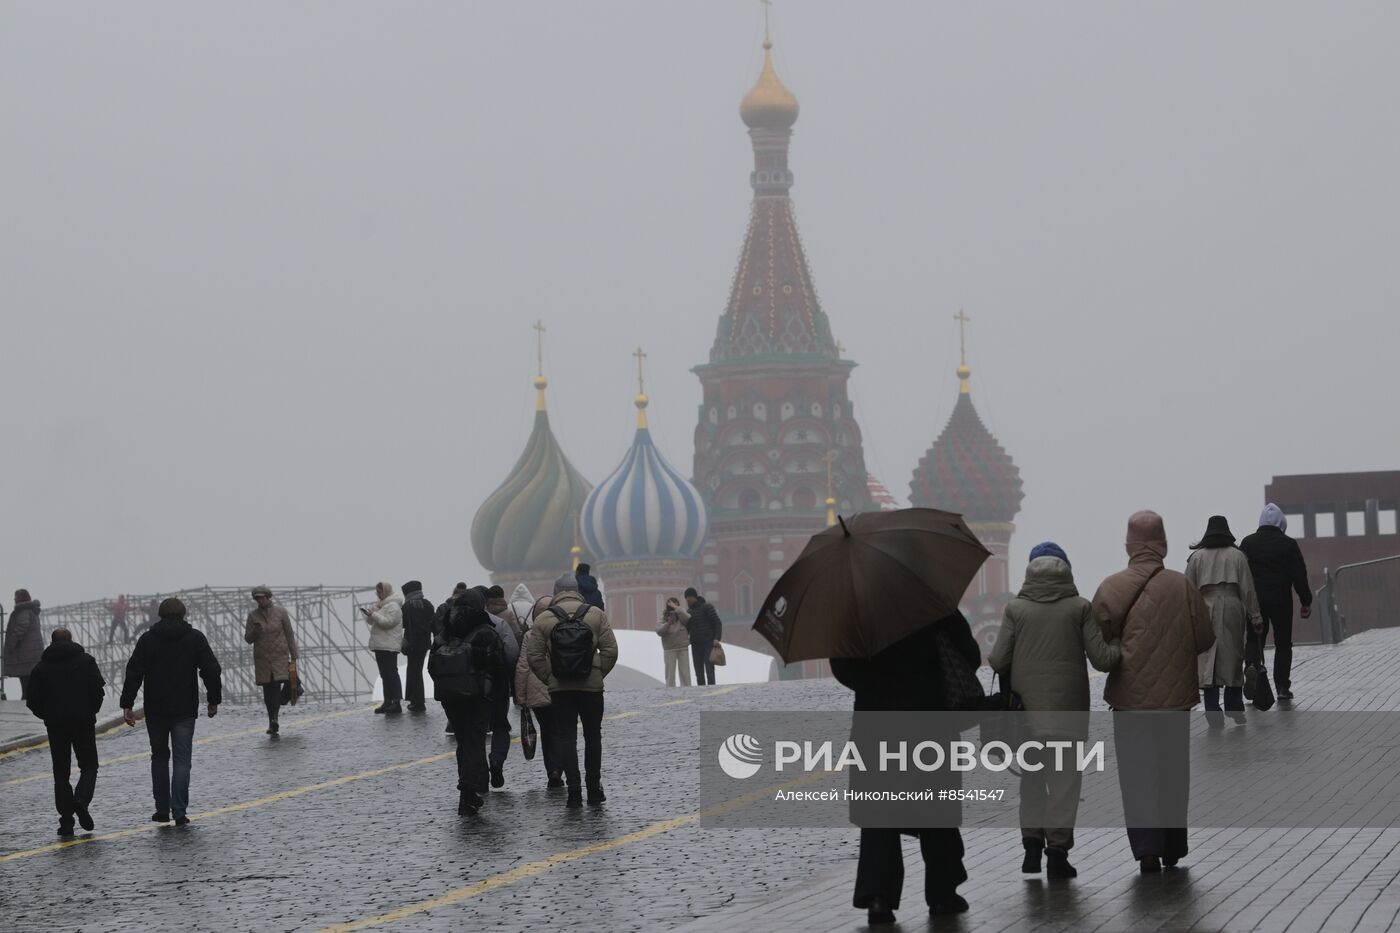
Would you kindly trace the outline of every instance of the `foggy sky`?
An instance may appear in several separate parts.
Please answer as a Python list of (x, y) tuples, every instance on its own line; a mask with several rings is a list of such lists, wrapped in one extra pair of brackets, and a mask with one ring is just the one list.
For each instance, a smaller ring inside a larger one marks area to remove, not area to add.
[[(534, 319), (545, 319), (552, 421), (566, 453), (594, 484), (620, 461), (634, 430), (632, 349), (648, 351), (652, 428), (666, 457), (689, 474), (700, 386), (689, 368), (707, 359), (748, 219), (751, 148), (736, 107), (761, 66), (762, 18), (758, 2), (61, 4), (11, 1), (0, 7), (0, 417), (3, 421), (1, 589), (25, 586), (47, 604), (208, 584), (367, 583), (421, 577), (436, 600), (458, 579), (483, 580), (467, 539), (475, 508), (505, 477), (530, 430)], [(1176, 568), (1212, 513), (1226, 513), (1239, 536), (1252, 529), (1273, 474), (1397, 468), (1400, 446), (1393, 424), (1400, 226), (1397, 5), (1386, 3), (801, 3), (775, 6), (776, 69), (802, 103), (790, 155), (799, 224), (824, 308), (856, 368), (850, 386), (870, 468), (905, 502), (913, 467), (946, 422), (957, 394), (957, 309), (967, 309), (974, 404), (1022, 469), (1026, 497), (1012, 545), (1013, 587), (1029, 546), (1051, 537), (1068, 549), (1082, 590), (1121, 565), (1127, 514), (1149, 506), (1164, 513)]]

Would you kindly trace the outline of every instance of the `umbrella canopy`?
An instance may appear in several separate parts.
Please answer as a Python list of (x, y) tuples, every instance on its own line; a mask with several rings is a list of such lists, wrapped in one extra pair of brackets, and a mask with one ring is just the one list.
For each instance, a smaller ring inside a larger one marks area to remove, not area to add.
[(956, 611), (968, 586), (990, 553), (957, 514), (930, 509), (912, 508), (894, 511), (859, 513), (812, 537), (805, 549), (766, 597), (753, 628), (766, 638), (786, 662), (831, 657), (868, 658), (916, 631)]

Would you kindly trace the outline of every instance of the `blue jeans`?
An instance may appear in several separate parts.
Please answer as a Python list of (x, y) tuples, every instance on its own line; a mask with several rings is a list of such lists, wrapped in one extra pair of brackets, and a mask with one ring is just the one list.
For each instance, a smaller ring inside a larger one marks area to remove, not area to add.
[[(195, 718), (172, 721), (155, 720), (147, 716), (146, 723), (151, 749), (151, 769), (153, 792), (156, 810), (161, 813), (167, 813), (176, 818), (184, 817), (187, 811)], [(169, 767), (173, 748), (174, 759), (173, 775)]]

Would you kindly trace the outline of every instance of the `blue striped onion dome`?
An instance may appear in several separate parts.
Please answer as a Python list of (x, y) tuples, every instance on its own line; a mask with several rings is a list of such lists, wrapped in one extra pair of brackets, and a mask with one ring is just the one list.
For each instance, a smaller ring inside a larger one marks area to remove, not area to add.
[(586, 549), (598, 560), (693, 559), (702, 548), (709, 528), (705, 503), (697, 489), (660, 454), (645, 423), (645, 396), (638, 397), (637, 406), (642, 410), (633, 444), (619, 466), (587, 496), (581, 516), (581, 532)]

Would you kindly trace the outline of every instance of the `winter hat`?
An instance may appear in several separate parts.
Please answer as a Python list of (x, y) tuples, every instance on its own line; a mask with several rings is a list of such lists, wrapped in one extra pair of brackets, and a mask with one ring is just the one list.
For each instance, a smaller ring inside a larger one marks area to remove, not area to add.
[(250, 594), (254, 597), (261, 595), (271, 598), (273, 594), (269, 587), (262, 585), (254, 587)]
[(402, 585), (401, 590), (405, 595), (416, 592), (421, 593), (423, 586), (420, 580), (410, 580)]
[[(182, 601), (174, 596), (161, 601), (158, 611), (159, 618), (164, 619), (184, 619), (186, 615), (186, 608)], [(266, 591), (265, 587), (260, 588), (260, 590)]]
[(585, 575), (589, 575), (591, 570), (591, 565), (586, 563), (580, 563), (577, 567), (577, 574)]
[(1135, 512), (1129, 519), (1126, 540), (1126, 545), (1129, 555), (1133, 556), (1139, 549), (1145, 549), (1163, 559), (1167, 556), (1168, 546), (1162, 519), (1158, 513), (1150, 510)]
[(556, 579), (553, 585), (553, 591), (556, 595), (563, 592), (570, 591), (578, 591), (578, 582), (576, 576), (572, 573), (565, 573)]
[(1273, 503), (1268, 503), (1261, 514), (1259, 521), (1259, 527), (1274, 527), (1283, 532), (1287, 532), (1287, 520), (1281, 508)]
[(1216, 515), (1210, 517), (1205, 533), (1200, 540), (1190, 546), (1192, 550), (1226, 547), (1233, 546), (1237, 538), (1231, 533), (1226, 516)]
[(1061, 560), (1068, 566), (1072, 566), (1064, 550), (1057, 544), (1051, 541), (1047, 541), (1039, 544), (1032, 549), (1028, 560), (1033, 561), (1039, 557), (1048, 556), (1057, 558)]

